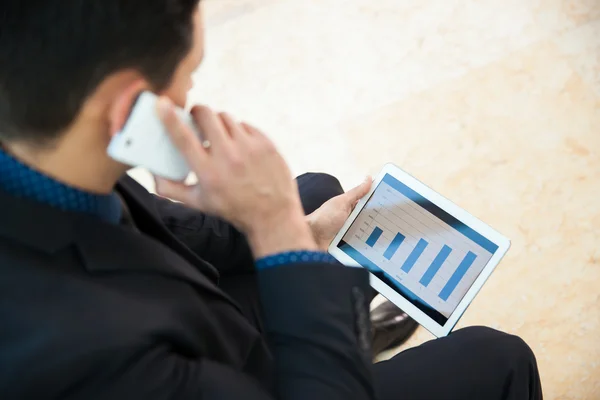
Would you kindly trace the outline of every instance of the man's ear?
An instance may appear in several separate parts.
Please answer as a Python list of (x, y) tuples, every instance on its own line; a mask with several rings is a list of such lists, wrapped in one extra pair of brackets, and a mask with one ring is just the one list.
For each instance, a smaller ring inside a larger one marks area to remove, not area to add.
[(113, 137), (122, 130), (135, 104), (138, 97), (143, 91), (148, 90), (149, 86), (145, 80), (140, 78), (133, 81), (120, 91), (114, 102), (110, 106), (109, 114), (110, 122), (110, 135)]

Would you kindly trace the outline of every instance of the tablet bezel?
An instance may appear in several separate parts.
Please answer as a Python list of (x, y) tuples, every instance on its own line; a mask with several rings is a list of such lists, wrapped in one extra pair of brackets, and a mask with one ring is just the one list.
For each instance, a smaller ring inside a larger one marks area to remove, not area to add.
[(510, 247), (510, 240), (488, 225), (438, 193), (392, 163), (385, 165), (375, 180), (369, 193), (361, 199), (347, 220), (330, 245), (328, 250), (330, 254), (343, 264), (356, 267), (362, 266), (337, 246), (385, 176), (389, 174), (443, 210), (496, 244), (498, 248), (447, 320), (444, 325), (441, 325), (414, 305), (395, 290), (371, 273), (370, 278), (371, 286), (437, 337), (445, 336), (449, 334), (472, 301)]

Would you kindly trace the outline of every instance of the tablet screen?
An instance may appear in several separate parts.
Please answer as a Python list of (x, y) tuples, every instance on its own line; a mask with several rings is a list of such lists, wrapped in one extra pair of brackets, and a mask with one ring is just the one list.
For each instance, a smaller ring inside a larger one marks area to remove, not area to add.
[(367, 269), (438, 323), (443, 326), (498, 248), (497, 245), (428, 200), (392, 176), (387, 173), (340, 242), (337, 247)]

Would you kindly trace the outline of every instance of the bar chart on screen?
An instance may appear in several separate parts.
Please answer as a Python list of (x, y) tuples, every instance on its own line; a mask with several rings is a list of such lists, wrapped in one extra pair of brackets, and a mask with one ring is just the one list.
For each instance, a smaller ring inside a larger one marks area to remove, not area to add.
[(431, 208), (424, 207), (423, 199), (416, 199), (411, 189), (394, 180), (384, 180), (380, 184), (343, 239), (349, 247), (397, 281), (399, 285), (422, 299), (426, 303), (444, 314), (450, 315), (492, 256), (494, 249), (485, 239), (469, 233), (465, 225), (449, 224), (430, 212)]

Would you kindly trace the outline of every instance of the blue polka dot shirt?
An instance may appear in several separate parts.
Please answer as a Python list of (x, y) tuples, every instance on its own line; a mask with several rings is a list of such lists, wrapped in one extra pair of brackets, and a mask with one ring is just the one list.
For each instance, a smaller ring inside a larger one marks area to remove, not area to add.
[(289, 252), (277, 254), (260, 259), (256, 262), (256, 268), (260, 270), (292, 264), (305, 263), (323, 263), (338, 264), (336, 260), (327, 253), (307, 251), (297, 251), (293, 252)]
[(16, 197), (28, 199), (51, 206), (64, 211), (71, 211), (89, 214), (100, 218), (111, 223), (117, 224), (121, 221), (122, 209), (120, 200), (115, 193), (108, 195), (100, 195), (89, 193), (61, 183), (37, 171), (22, 163), (5, 152), (0, 147), (0, 189)]

